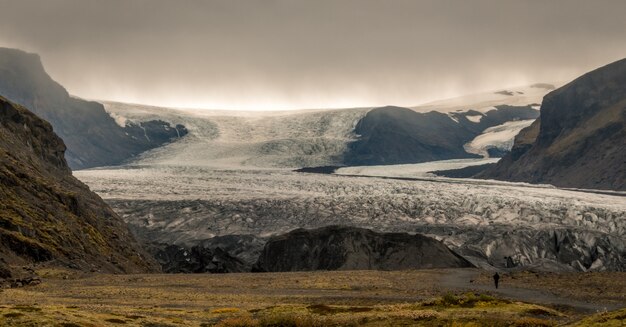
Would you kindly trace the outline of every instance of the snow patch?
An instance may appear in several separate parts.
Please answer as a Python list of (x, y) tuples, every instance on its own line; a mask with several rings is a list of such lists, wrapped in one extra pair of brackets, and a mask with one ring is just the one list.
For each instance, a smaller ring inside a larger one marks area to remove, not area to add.
[(126, 127), (128, 122), (129, 122), (127, 118), (118, 113), (111, 112), (107, 111), (108, 114), (113, 118), (117, 125), (118, 125), (123, 128)]
[(464, 117), (466, 118), (470, 121), (475, 123), (479, 123), (482, 120), (483, 116), (484, 115), (468, 115)]
[(535, 120), (522, 120), (520, 121), (512, 121), (499, 125), (488, 128), (470, 142), (465, 145), (464, 147), (467, 152), (481, 155), (486, 158), (489, 157), (487, 149), (494, 148), (504, 151), (510, 151), (513, 145), (515, 136), (524, 128), (531, 125)]

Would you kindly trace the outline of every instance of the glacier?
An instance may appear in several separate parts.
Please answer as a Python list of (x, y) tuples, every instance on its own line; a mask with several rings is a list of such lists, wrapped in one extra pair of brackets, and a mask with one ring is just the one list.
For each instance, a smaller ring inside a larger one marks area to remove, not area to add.
[[(87, 184), (119, 213), (141, 240), (149, 242), (190, 245), (210, 243), (215, 237), (244, 235), (248, 238), (262, 239), (298, 228), (313, 228), (339, 224), (368, 228), (378, 231), (422, 233), (441, 240), (477, 265), (488, 268), (524, 268), (565, 271), (626, 270), (626, 193), (560, 189), (547, 185), (535, 185), (486, 180), (456, 179), (432, 176), (431, 171), (495, 162), (498, 158), (460, 159), (415, 164), (340, 168), (336, 174), (310, 174), (293, 172), (293, 167), (335, 165), (349, 143), (359, 138), (354, 132), (356, 123), (373, 108), (265, 112), (242, 112), (164, 108), (108, 102), (104, 107), (119, 123), (134, 123), (157, 119), (186, 126), (190, 133), (177, 141), (144, 153), (126, 165), (75, 171), (74, 175)], [(548, 88), (524, 87), (441, 101), (411, 108), (417, 112), (440, 111), (452, 119), (460, 113), (486, 113), (501, 105), (525, 105), (537, 109)], [(512, 136), (530, 121), (512, 121), (486, 129), (465, 146), (483, 157), (489, 147), (508, 148)], [(252, 247), (234, 254), (247, 260), (260, 249)], [(258, 247), (263, 241), (245, 241)]]
[(381, 231), (410, 231), (436, 237), (478, 265), (505, 268), (512, 260), (517, 267), (538, 265), (552, 269), (601, 270), (625, 270), (626, 194), (603, 194), (577, 190), (564, 190), (548, 186), (492, 181), (440, 178), (404, 179), (297, 173), (286, 169), (233, 169), (223, 170), (206, 167), (160, 166), (135, 166), (77, 171), (75, 175), (112, 206), (142, 239), (165, 243), (195, 244), (216, 236), (250, 234), (265, 237), (302, 227), (313, 228), (334, 224), (358, 226)]

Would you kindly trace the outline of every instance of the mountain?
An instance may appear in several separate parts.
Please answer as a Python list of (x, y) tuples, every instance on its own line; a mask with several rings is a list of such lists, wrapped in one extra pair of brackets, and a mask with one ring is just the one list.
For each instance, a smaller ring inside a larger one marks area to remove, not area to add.
[(466, 152), (465, 145), (483, 132), (487, 128), (503, 124), (509, 121), (535, 119), (539, 113), (531, 105), (515, 107), (502, 105), (483, 113), (473, 110), (462, 112), (445, 113), (434, 111), (423, 113), (407, 108), (396, 107), (390, 106), (371, 110), (356, 124), (355, 133), (359, 136), (357, 140), (348, 145), (348, 150), (344, 155), (343, 164), (352, 166), (367, 165), (402, 164), (462, 158), (480, 158), (480, 155)]
[(517, 135), (511, 153), (496, 164), (475, 177), (536, 183), (547, 183), (562, 187), (598, 189), (626, 190), (626, 58), (590, 72), (545, 96), (542, 104), (540, 118)]
[(404, 233), (379, 233), (366, 229), (354, 227), (329, 226), (311, 230), (298, 229), (285, 234), (270, 238), (266, 244), (255, 267), (256, 271), (299, 271), (322, 270), (390, 270), (432, 268), (447, 268), (474, 267), (471, 263), (449, 249), (442, 243), (432, 238), (421, 235), (412, 235)]
[(64, 141), (67, 146), (66, 158), (71, 168), (78, 169), (119, 164), (145, 151), (162, 145), (185, 135), (187, 131), (183, 125), (173, 126), (161, 120), (150, 120), (135, 124), (118, 125), (114, 119), (106, 113), (102, 104), (71, 97), (66, 90), (46, 73), (40, 59), (37, 55), (14, 49), (0, 48), (0, 94), (11, 101), (22, 105), (30, 109), (36, 114), (51, 123), (55, 131)]
[(158, 269), (156, 263), (142, 251), (119, 216), (85, 185), (73, 177), (64, 157), (66, 148), (62, 140), (53, 133), (52, 126), (23, 107), (0, 97), (0, 261), (11, 266), (33, 263), (68, 267), (83, 270), (97, 270), (105, 272), (146, 272)]
[(538, 103), (548, 90), (545, 86), (539, 87), (530, 86), (448, 100), (413, 108), (392, 107), (252, 112), (210, 110), (176, 109), (104, 101), (105, 110), (118, 121), (136, 124), (152, 120), (162, 120), (174, 125), (179, 124), (187, 127), (190, 133), (181, 140), (147, 152), (133, 160), (131, 164), (181, 166), (188, 165), (229, 169), (248, 168), (291, 168), (331, 166), (412, 163), (432, 160), (480, 157), (484, 149), (497, 148), (499, 155), (509, 149), (513, 135), (506, 134), (507, 139), (490, 137), (481, 139), (480, 148), (475, 151), (466, 149), (465, 145), (481, 135), (489, 128), (512, 122), (533, 120), (539, 116)]

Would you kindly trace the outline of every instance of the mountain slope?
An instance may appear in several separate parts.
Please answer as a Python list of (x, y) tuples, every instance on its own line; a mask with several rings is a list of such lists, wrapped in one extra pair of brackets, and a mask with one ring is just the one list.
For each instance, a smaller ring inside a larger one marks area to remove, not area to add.
[(312, 230), (298, 229), (285, 234), (270, 238), (260, 256), (255, 268), (259, 271), (298, 271), (321, 270), (367, 270), (371, 269), (388, 270), (430, 268), (447, 268), (472, 267), (473, 265), (463, 258), (450, 250), (442, 243), (432, 238), (421, 235), (412, 235), (404, 233), (377, 233), (370, 230), (356, 227), (330, 226)]
[(53, 265), (60, 265), (83, 270), (99, 270), (109, 272), (144, 272), (154, 270), (157, 265), (139, 247), (123, 222), (102, 200), (86, 186), (72, 176), (64, 158), (65, 146), (62, 140), (53, 133), (51, 125), (20, 106), (0, 97), (0, 260), (13, 265), (21, 265), (27, 263), (45, 263)]
[(106, 113), (103, 106), (99, 103), (71, 97), (66, 90), (46, 73), (39, 57), (19, 50), (0, 48), (0, 94), (11, 101), (29, 108), (36, 114), (51, 123), (55, 131), (64, 141), (68, 148), (66, 158), (71, 168), (77, 169), (118, 164), (125, 161), (146, 150), (160, 146), (188, 133), (184, 126), (172, 126), (168, 123), (158, 120), (145, 121), (140, 124), (131, 124), (121, 127)]
[(472, 110), (449, 113), (444, 113), (433, 111), (422, 113), (411, 109), (398, 107), (389, 107), (377, 108), (370, 111), (360, 120), (355, 129), (355, 133), (360, 137), (348, 146), (348, 150), (344, 155), (343, 163), (347, 165), (377, 165), (402, 164), (462, 158), (477, 158), (482, 156), (467, 152), (464, 146), (487, 128), (520, 119), (535, 119), (538, 115), (538, 111), (529, 106), (502, 106), (483, 112)]
[(601, 189), (626, 190), (626, 58), (590, 72), (545, 96), (543, 101), (540, 119), (520, 132), (516, 138), (511, 154), (506, 156), (496, 165), (477, 175), (476, 177), (537, 183), (549, 183), (557, 186), (566, 187)]

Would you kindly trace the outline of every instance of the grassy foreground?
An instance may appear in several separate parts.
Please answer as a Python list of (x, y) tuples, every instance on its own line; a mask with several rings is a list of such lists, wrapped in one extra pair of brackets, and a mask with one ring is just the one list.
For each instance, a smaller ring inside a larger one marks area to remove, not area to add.
[(546, 326), (573, 325), (622, 326), (626, 320), (626, 309), (591, 314), (504, 299), (491, 294), (447, 289), (439, 282), (445, 271), (433, 270), (385, 272), (371, 271), (204, 275), (108, 275), (98, 274), (84, 275), (58, 270), (40, 271), (44, 282), (36, 286), (3, 290), (0, 294), (0, 326), (163, 326), (457, 326)]

